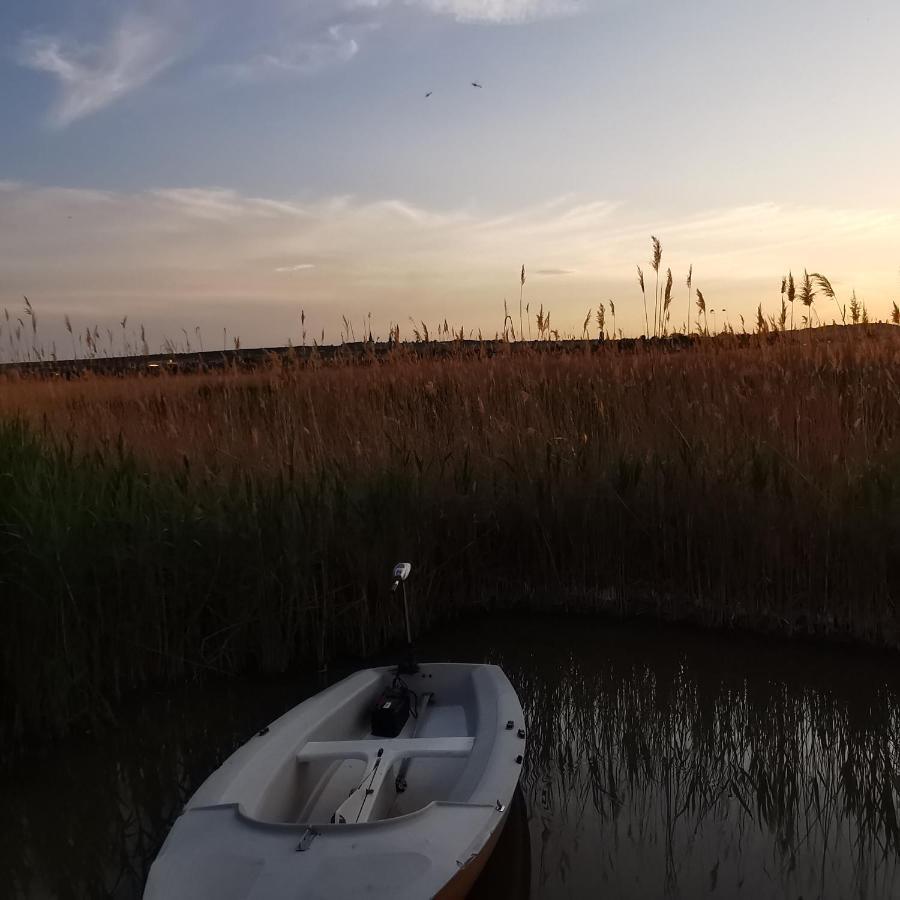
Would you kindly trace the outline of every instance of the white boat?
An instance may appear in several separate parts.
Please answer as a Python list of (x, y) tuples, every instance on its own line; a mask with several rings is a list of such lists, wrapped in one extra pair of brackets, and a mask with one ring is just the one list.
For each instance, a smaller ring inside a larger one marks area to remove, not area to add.
[(520, 775), (525, 747), (524, 718), (517, 695), (500, 667), (479, 664), (410, 664), (359, 671), (292, 709), (235, 752), (195, 793), (172, 829), (150, 871), (143, 900), (300, 900), (348, 898), (393, 898), (397, 900), (465, 896), (487, 860), (502, 829)]

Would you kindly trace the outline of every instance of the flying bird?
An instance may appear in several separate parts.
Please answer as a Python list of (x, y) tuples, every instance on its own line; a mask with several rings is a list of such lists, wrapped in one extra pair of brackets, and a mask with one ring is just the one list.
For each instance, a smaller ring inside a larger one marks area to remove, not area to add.
[(474, 88), (478, 88), (481, 89), (483, 86), (479, 83), (473, 81), (471, 84)]
[(430, 91), (426, 93), (425, 96), (426, 99), (432, 96), (433, 91)]

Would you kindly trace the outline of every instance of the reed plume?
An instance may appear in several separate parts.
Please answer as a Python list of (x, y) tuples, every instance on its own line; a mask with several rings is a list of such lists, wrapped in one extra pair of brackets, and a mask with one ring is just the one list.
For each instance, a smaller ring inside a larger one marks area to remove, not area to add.
[(645, 317), (645, 333), (649, 338), (649, 324), (646, 300), (644, 275), (640, 266), (637, 266), (638, 280), (642, 294)]
[(698, 309), (698, 319), (700, 314), (702, 314), (704, 319), (704, 333), (708, 334), (708, 326), (706, 302), (702, 292), (699, 288), (696, 293), (697, 295), (696, 305)]
[(792, 272), (789, 272), (786, 295), (788, 300), (791, 305), (791, 330), (794, 331), (794, 303), (796, 292), (795, 284)]
[(667, 273), (661, 317), (661, 332), (663, 335), (667, 333), (670, 313), (669, 309), (672, 299), (673, 277), (670, 267)]
[(659, 269), (662, 255), (661, 244), (657, 237), (651, 235), (651, 247), (652, 251), (650, 263), (656, 275), (654, 299), (654, 336), (657, 336), (658, 332), (660, 315), (659, 314), (660, 299), (659, 292)]
[(526, 279), (526, 272), (524, 263), (521, 268), (520, 279), (520, 294), (519, 309), (520, 329), (519, 336), (520, 340), (524, 339), (523, 318), (523, 296), (524, 286)]
[(804, 278), (801, 286), (800, 295), (800, 300), (807, 309), (807, 325), (810, 330), (812, 327), (812, 319), (813, 305), (816, 293), (812, 284), (811, 276), (804, 269)]
[(811, 278), (815, 280), (819, 285), (824, 295), (834, 300), (841, 317), (842, 324), (846, 324), (846, 308), (841, 306), (838, 302), (833, 288), (829, 280), (823, 275), (819, 273), (812, 273)]
[(686, 325), (686, 334), (690, 335), (690, 321), (692, 301), (692, 296), (691, 292), (692, 288), (692, 263), (689, 267), (689, 271), (686, 280), (686, 284), (688, 291), (687, 316)]

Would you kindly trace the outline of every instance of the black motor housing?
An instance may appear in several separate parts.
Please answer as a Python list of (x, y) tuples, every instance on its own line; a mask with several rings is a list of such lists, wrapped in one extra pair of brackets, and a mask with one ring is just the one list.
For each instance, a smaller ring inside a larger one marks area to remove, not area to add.
[(375, 736), (389, 738), (394, 738), (401, 732), (409, 717), (411, 709), (409, 694), (406, 690), (389, 689), (379, 697), (372, 711), (371, 720), (371, 733)]

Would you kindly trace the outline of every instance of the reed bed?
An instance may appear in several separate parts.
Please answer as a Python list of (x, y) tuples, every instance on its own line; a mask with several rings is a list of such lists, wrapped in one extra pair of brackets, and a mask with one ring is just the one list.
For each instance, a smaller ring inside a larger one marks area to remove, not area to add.
[(144, 685), (175, 682), (204, 672), (279, 671), (299, 665), (324, 667), (337, 654), (367, 654), (400, 637), (401, 618), (387, 596), (385, 573), (399, 557), (415, 563), (415, 625), (423, 628), (472, 608), (587, 609), (900, 645), (896, 548), (900, 543), (900, 393), (896, 380), (900, 335), (886, 328), (873, 332), (841, 330), (833, 340), (704, 340), (680, 352), (618, 352), (613, 346), (562, 355), (532, 351), (473, 358), (413, 359), (400, 348), (385, 360), (299, 366), (284, 359), (257, 373), (60, 380), (11, 379), (0, 383), (0, 689), (0, 752), (9, 755), (26, 741), (59, 734), (76, 722), (107, 716), (124, 693)]

